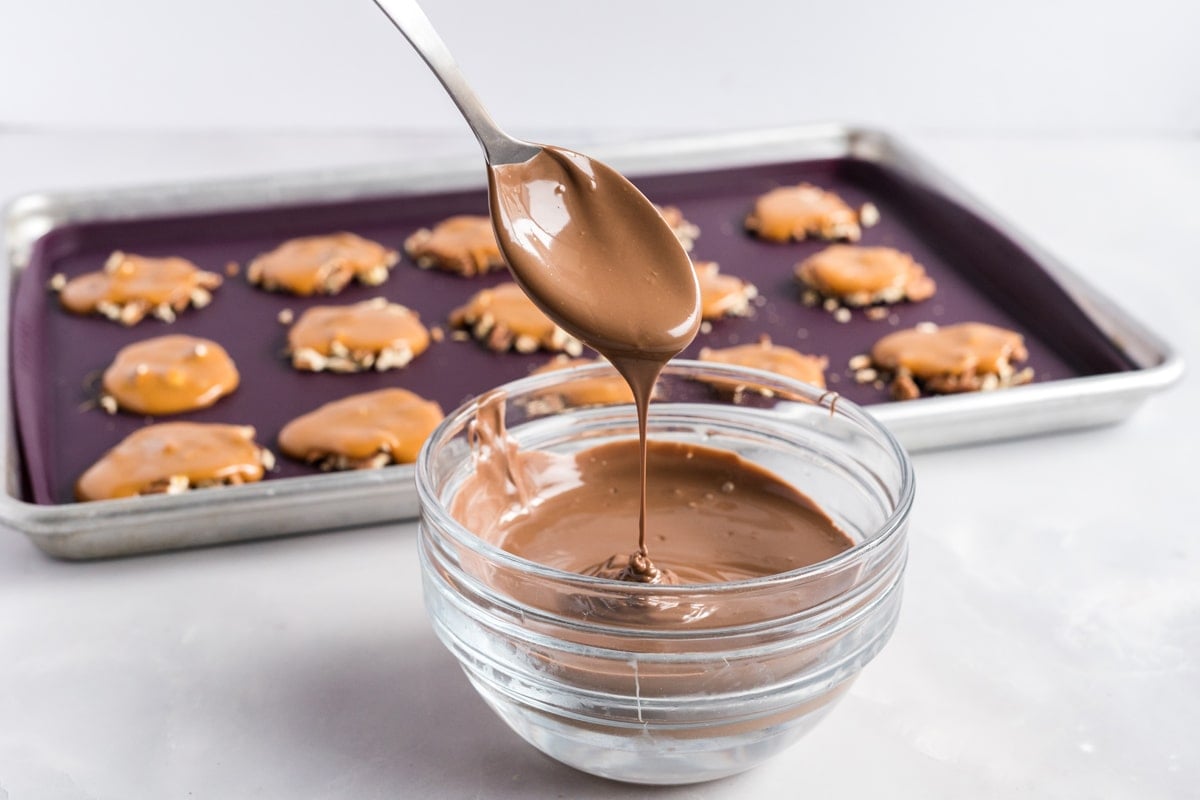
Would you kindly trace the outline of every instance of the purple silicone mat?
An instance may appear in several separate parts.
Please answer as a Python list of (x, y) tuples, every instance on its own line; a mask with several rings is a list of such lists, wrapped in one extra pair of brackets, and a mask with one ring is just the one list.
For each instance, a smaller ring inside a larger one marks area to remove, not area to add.
[[(479, 289), (508, 279), (506, 272), (470, 279), (419, 269), (404, 257), (381, 288), (353, 284), (339, 296), (307, 299), (263, 292), (245, 283), (244, 264), (289, 237), (350, 230), (400, 250), (406, 236), (455, 213), (487, 213), (483, 189), (195, 216), (169, 217), (63, 226), (39, 240), (15, 291), (11, 340), (14, 399), (23, 466), (23, 499), (44, 505), (72, 502), (74, 480), (103, 453), (150, 418), (109, 414), (94, 406), (98, 376), (121, 346), (168, 332), (203, 336), (222, 343), (243, 374), (239, 390), (210, 409), (169, 418), (253, 424), (260, 442), (274, 449), (278, 432), (288, 420), (335, 398), (388, 386), (402, 386), (438, 401), (447, 412), (481, 390), (524, 375), (547, 359), (548, 355), (493, 354), (474, 342), (442, 341), (400, 371), (346, 375), (297, 373), (283, 355), (287, 329), (276, 320), (282, 308), (299, 314), (311, 305), (351, 303), (381, 295), (417, 310), (428, 326), (444, 325), (449, 312)], [(983, 321), (1012, 328), (1025, 335), (1038, 382), (1135, 369), (1029, 254), (973, 213), (896, 171), (868, 161), (844, 158), (640, 177), (634, 181), (654, 202), (678, 205), (701, 230), (692, 257), (720, 262), (722, 271), (752, 281), (766, 299), (751, 318), (716, 321), (683, 355), (694, 358), (701, 347), (749, 343), (767, 332), (775, 342), (829, 357), (828, 387), (861, 404), (889, 402), (885, 391), (855, 383), (846, 362), (887, 332), (921, 322)], [(741, 222), (756, 196), (773, 187), (804, 180), (834, 190), (854, 206), (869, 199), (880, 208), (881, 223), (865, 231), (861, 244), (893, 246), (913, 254), (938, 283), (938, 295), (925, 303), (895, 306), (891, 320), (872, 321), (856, 311), (849, 323), (839, 323), (825, 310), (803, 306), (791, 268), (826, 243), (772, 244), (745, 234)], [(45, 285), (56, 272), (71, 276), (99, 268), (114, 249), (151, 256), (179, 255), (220, 274), (231, 260), (244, 266), (240, 276), (227, 279), (206, 309), (185, 311), (171, 326), (150, 318), (129, 329), (101, 318), (79, 318), (63, 311)], [(311, 467), (281, 457), (269, 480), (315, 472)]]

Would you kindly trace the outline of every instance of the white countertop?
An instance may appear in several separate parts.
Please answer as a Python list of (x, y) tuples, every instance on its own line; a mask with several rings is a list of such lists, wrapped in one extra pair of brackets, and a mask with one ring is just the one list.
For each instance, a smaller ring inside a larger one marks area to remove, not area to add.
[[(1200, 384), (1190, 375), (1117, 428), (917, 455), (918, 493), (902, 617), (893, 639), (826, 721), (787, 753), (743, 776), (716, 783), (652, 792), (662, 798), (827, 797), (950, 798), (1179, 798), (1200, 796), (1200, 538), (1191, 513), (1200, 457)], [(585, 776), (549, 760), (518, 739), (482, 704), (428, 627), (421, 605), (413, 523), (393, 526), (90, 564), (53, 562), (16, 533), (0, 530), (0, 798), (446, 798), (639, 797), (651, 792)], [(1193, 139), (1061, 139), (924, 136), (909, 140), (1005, 216), (1147, 322), (1194, 366), (1200, 362), (1200, 141)], [(466, 136), (101, 135), (0, 133), (0, 197), (41, 189), (153, 182), (371, 163), (472, 149)]]

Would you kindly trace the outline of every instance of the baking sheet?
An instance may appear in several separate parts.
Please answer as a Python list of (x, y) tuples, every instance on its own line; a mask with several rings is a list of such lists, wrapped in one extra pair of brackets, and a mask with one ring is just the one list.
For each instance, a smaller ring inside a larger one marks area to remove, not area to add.
[[(1099, 312), (1062, 271), (946, 191), (945, 183), (883, 135), (828, 128), (735, 143), (657, 143), (624, 167), (651, 200), (679, 206), (702, 231), (692, 255), (755, 283), (766, 299), (751, 318), (719, 321), (686, 352), (753, 341), (764, 331), (776, 342), (830, 357), (829, 387), (888, 416), (909, 446), (938, 446), (1115, 420), (1148, 391), (1170, 381), (1177, 358), (1120, 314)], [(58, 219), (42, 211), (43, 235), (30, 237), (17, 278), (11, 333), (12, 377), (21, 455), (10, 466), (10, 490), (28, 519), (30, 502), (67, 514), (74, 538), (88, 540), (79, 508), (128, 504), (123, 516), (175, 512), (199, 503), (196, 498), (143, 498), (86, 505), (69, 503), (74, 479), (108, 448), (148, 420), (94, 409), (94, 378), (123, 344), (168, 332), (206, 336), (223, 343), (243, 371), (242, 387), (212, 408), (177, 418), (253, 424), (268, 447), (286, 420), (339, 396), (386, 386), (401, 385), (438, 400), (447, 411), (480, 390), (525, 374), (548, 356), (490, 353), (474, 342), (443, 341), (401, 371), (350, 375), (296, 373), (282, 354), (287, 329), (276, 320), (279, 311), (384, 296), (418, 310), (428, 325), (444, 325), (449, 311), (479, 289), (508, 278), (503, 274), (470, 279), (418, 269), (405, 258), (383, 287), (354, 286), (334, 298), (303, 299), (261, 292), (240, 277), (228, 278), (209, 308), (184, 312), (172, 326), (151, 319), (129, 330), (100, 318), (80, 318), (63, 313), (44, 286), (54, 273), (72, 275), (99, 268), (114, 248), (147, 255), (182, 255), (215, 272), (231, 261), (243, 263), (287, 238), (347, 229), (399, 249), (408, 234), (452, 214), (487, 212), (480, 166), (475, 188), (459, 189), (466, 173), (446, 171), (443, 191), (435, 175), (392, 185), (378, 179), (355, 190), (353, 179), (314, 181), (256, 203), (268, 182), (249, 183), (205, 203), (204, 192), (175, 191), (178, 201), (138, 210), (139, 196), (112, 198), (116, 208), (60, 201)], [(865, 231), (862, 244), (886, 244), (913, 253), (939, 283), (938, 295), (926, 303), (896, 306), (890, 321), (872, 321), (856, 310), (848, 324), (800, 303), (791, 267), (825, 243), (764, 243), (744, 233), (741, 222), (758, 193), (802, 179), (831, 188), (854, 205), (870, 199), (881, 211), (881, 224)], [(855, 383), (846, 362), (886, 332), (927, 320), (942, 324), (973, 319), (1013, 328), (1025, 334), (1038, 384), (988, 395), (889, 403), (883, 390)], [(244, 495), (269, 504), (283, 493), (324, 505), (325, 517), (351, 524), (412, 515), (415, 510), (410, 487), (389, 496), (371, 489), (411, 482), (411, 468), (387, 468), (379, 474), (316, 475), (312, 468), (283, 458), (264, 486), (206, 491), (207, 506), (236, 515)], [(311, 529), (320, 514), (304, 519), (289, 508), (263, 530), (243, 519), (238, 531), (221, 533), (226, 521), (184, 514), (190, 534), (145, 533), (137, 550)], [(97, 555), (130, 550), (114, 533), (91, 537)], [(1089, 400), (1091, 412), (1057, 420), (1053, 411), (1064, 401)], [(364, 490), (377, 501), (339, 517), (328, 513)], [(28, 201), (9, 215), (28, 229), (38, 203)], [(1114, 344), (1113, 328), (1123, 329), (1122, 345)], [(1108, 379), (1108, 389), (1097, 391), (1095, 379)], [(1014, 426), (1013, 416), (1031, 417)]]

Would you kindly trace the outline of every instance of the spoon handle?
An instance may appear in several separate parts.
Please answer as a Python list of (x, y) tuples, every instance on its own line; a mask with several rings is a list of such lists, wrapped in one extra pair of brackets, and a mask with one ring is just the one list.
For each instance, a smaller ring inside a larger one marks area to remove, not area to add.
[(491, 164), (519, 163), (527, 160), (537, 154), (541, 148), (509, 136), (497, 126), (466, 80), (449, 50), (416, 0), (373, 0), (394, 24), (435, 74), (467, 122), (484, 150), (487, 161)]

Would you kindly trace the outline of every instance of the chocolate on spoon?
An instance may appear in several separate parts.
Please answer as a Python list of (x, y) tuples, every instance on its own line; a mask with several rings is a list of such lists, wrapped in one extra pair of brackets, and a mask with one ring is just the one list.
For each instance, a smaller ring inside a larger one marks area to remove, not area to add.
[(509, 136), (496, 125), (468, 84), (448, 50), (415, 0), (375, 0), (437, 76), (477, 137), (487, 159), (491, 216), (500, 248), (517, 283), (556, 324), (610, 360), (632, 388), (637, 409), (641, 450), (642, 497), (637, 558), (630, 557), (630, 580), (653, 581), (659, 572), (650, 560), (646, 545), (645, 490), (647, 406), (656, 380), (667, 360), (678, 355), (696, 337), (701, 321), (701, 300), (697, 277), (686, 252), (658, 210), (631, 183), (613, 169), (582, 154), (556, 147), (535, 145)]

